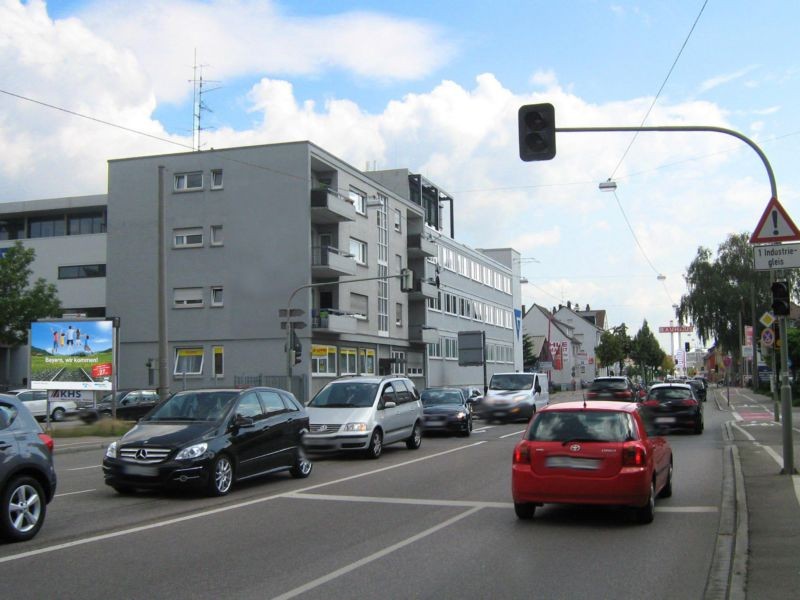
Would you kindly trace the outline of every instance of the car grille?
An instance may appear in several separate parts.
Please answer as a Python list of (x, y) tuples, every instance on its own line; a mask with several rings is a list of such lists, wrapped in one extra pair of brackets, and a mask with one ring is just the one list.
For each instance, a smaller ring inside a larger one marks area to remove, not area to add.
[(341, 424), (310, 424), (310, 433), (333, 433), (337, 432), (341, 428)]
[(172, 450), (168, 448), (155, 448), (149, 447), (145, 448), (139, 447), (126, 447), (119, 450), (119, 458), (127, 462), (131, 462), (141, 464), (152, 464), (161, 462), (165, 460)]

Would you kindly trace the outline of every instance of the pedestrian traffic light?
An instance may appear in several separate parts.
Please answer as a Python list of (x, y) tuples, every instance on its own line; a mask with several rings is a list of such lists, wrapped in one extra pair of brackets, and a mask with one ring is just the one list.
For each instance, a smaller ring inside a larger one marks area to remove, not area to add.
[(401, 270), (401, 292), (409, 292), (413, 291), (413, 270), (406, 268)]
[(519, 147), (520, 158), (524, 161), (535, 161), (550, 160), (554, 158), (556, 154), (555, 121), (555, 111), (553, 105), (548, 103), (521, 106), (518, 113)]
[(788, 316), (790, 312), (790, 304), (788, 282), (774, 282), (771, 284), (772, 298), (771, 308), (775, 316)]
[(688, 342), (685, 342), (685, 351), (688, 352), (690, 351), (690, 342), (686, 341)]
[(292, 328), (291, 336), (292, 342), (292, 346), (291, 350), (292, 358), (292, 364), (299, 364), (302, 359), (302, 345), (293, 327)]

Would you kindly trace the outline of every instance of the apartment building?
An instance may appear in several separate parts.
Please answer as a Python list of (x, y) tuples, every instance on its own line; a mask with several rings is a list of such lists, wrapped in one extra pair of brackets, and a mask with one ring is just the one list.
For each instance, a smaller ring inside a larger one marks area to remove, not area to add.
[[(262, 384), (285, 386), (287, 379), (285, 312), (288, 308), (300, 346), (300, 362), (291, 366), (292, 391), (305, 401), (332, 378), (344, 375), (406, 374), (420, 386), (482, 382), (481, 368), (457, 366), (457, 331), (485, 329), (490, 372), (521, 369), (521, 328), (518, 308), (520, 295), (517, 253), (511, 249), (474, 250), (452, 240), (453, 199), (419, 175), (403, 170), (362, 172), (308, 141), (109, 160), (108, 195), (56, 201), (56, 207), (81, 202), (101, 210), (107, 230), (98, 241), (98, 259), (81, 258), (79, 236), (61, 236), (59, 249), (36, 254), (44, 278), (54, 280), (60, 264), (104, 264), (103, 286), (89, 316), (120, 316), (118, 387), (149, 386), (158, 356), (158, 316), (160, 302), (166, 302), (169, 388), (229, 387)], [(163, 215), (166, 299), (159, 296), (159, 215)], [(15, 209), (16, 218), (32, 218), (53, 201), (33, 201)], [(415, 271), (412, 291), (401, 291), (399, 275), (406, 266)], [(450, 200), (450, 231), (442, 225), (443, 204)], [(0, 205), (0, 218), (5, 218), (9, 205)], [(62, 296), (63, 306), (80, 306)], [(22, 382), (18, 374), (8, 380)]]

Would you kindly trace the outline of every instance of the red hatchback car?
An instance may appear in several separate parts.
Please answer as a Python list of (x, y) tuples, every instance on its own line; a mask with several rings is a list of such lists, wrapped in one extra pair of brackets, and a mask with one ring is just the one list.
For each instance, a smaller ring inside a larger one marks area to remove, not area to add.
[(514, 451), (512, 470), (512, 492), (516, 515), (521, 519), (533, 519), (535, 508), (546, 503), (616, 505), (633, 507), (638, 520), (645, 524), (653, 521), (655, 498), (672, 496), (673, 455), (670, 445), (663, 437), (652, 435), (655, 431), (644, 418), (640, 404), (609, 401), (571, 402), (550, 405), (537, 412)]

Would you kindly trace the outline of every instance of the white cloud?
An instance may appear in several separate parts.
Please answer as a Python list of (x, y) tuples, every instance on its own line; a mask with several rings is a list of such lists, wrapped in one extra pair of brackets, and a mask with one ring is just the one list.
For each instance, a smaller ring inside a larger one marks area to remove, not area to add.
[(750, 65), (732, 73), (723, 74), (710, 78), (702, 82), (699, 89), (700, 94), (741, 78), (758, 68), (758, 65)]

